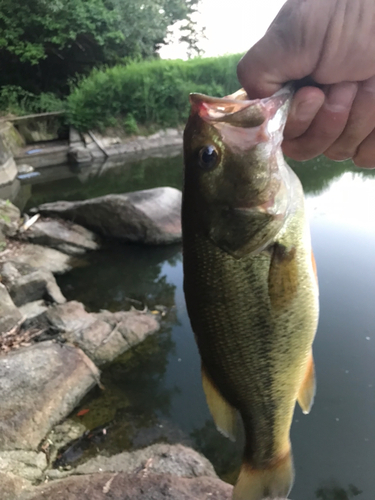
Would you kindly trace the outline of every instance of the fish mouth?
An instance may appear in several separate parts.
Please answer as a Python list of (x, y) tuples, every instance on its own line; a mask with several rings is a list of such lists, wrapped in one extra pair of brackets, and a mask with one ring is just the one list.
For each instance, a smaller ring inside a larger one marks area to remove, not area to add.
[(249, 100), (245, 91), (239, 91), (233, 95), (222, 98), (211, 97), (203, 94), (190, 94), (190, 100), (192, 107), (192, 115), (197, 115), (205, 122), (213, 126), (219, 133), (223, 141), (232, 149), (243, 153), (252, 149), (258, 145), (262, 144), (274, 150), (282, 143), (282, 134), (286, 121), (293, 93), (291, 86), (285, 86), (271, 97), (263, 99)]
[(288, 110), (293, 93), (290, 86), (286, 86), (269, 98), (250, 100), (243, 89), (223, 98), (218, 98), (196, 93), (190, 94), (190, 100), (192, 107), (192, 112), (197, 114), (204, 120), (208, 122), (226, 123), (235, 127), (247, 128), (259, 126), (275, 117), (276, 113), (286, 104)]

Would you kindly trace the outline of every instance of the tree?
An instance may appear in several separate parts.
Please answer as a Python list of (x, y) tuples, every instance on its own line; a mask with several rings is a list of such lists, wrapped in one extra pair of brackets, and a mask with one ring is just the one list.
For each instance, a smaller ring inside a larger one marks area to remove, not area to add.
[(186, 19), (192, 45), (196, 42), (195, 24), (191, 20), (191, 16), (200, 0), (25, 0), (18, 2), (12, 0), (0, 0), (0, 85), (17, 85), (34, 93), (51, 90), (67, 91), (68, 79), (76, 74), (87, 74), (93, 67), (104, 64), (111, 65), (124, 58), (148, 57), (154, 55), (157, 48), (162, 45), (170, 27), (176, 21)]

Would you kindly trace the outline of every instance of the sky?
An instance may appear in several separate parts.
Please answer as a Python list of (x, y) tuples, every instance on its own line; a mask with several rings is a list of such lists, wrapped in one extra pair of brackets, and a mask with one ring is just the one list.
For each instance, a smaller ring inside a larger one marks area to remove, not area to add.
[[(234, 53), (245, 52), (262, 37), (275, 16), (286, 0), (202, 0), (196, 18), (200, 25), (206, 28), (206, 40), (202, 40), (200, 45), (203, 50), (203, 55), (208, 57)], [(186, 47), (174, 41), (160, 50), (161, 58), (186, 58)]]

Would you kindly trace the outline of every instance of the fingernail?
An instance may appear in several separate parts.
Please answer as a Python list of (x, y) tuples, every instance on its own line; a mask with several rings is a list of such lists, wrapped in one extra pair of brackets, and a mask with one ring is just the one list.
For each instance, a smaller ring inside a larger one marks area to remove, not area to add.
[(355, 97), (357, 92), (358, 87), (356, 83), (350, 82), (344, 82), (332, 85), (329, 90), (326, 98), (325, 107), (334, 112), (341, 112), (346, 111), (350, 108)]
[(316, 100), (312, 99), (301, 102), (298, 106), (294, 114), (295, 119), (302, 122), (307, 122), (312, 120), (321, 106), (321, 102), (317, 102)]

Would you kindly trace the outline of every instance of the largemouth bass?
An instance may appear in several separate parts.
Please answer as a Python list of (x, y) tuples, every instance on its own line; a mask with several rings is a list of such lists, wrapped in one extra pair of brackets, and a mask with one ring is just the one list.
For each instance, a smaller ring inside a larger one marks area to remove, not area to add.
[(201, 356), (203, 386), (209, 408), (218, 429), (230, 438), (235, 438), (238, 413), (242, 420), (246, 439), (242, 465), (233, 495), (234, 500), (258, 500), (288, 496), (294, 476), (289, 433), (296, 399), (305, 414), (310, 411), (315, 392), (315, 380), (312, 344), (318, 323), (318, 287), (308, 225), (304, 209), (304, 196), (300, 181), (284, 160), (281, 149), (282, 136), (292, 94), (290, 89), (286, 87), (270, 98), (250, 101), (243, 91), (222, 99), (196, 94), (191, 95), (192, 110), (184, 134), (184, 158), (185, 164), (182, 218), (183, 236), (184, 288), (188, 312)]

